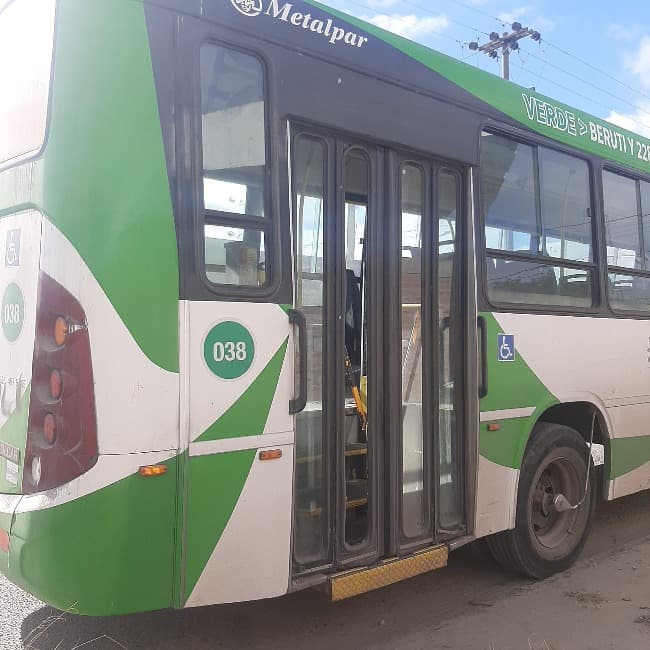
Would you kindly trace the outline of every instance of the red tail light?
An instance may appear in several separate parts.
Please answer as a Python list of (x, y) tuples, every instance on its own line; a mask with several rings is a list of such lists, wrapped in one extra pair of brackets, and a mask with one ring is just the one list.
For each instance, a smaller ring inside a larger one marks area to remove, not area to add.
[(86, 472), (97, 462), (98, 452), (94, 389), (90, 346), (85, 312), (77, 300), (59, 284), (46, 274), (41, 273), (39, 280), (39, 297), (33, 365), (33, 374), (22, 489), (24, 493), (34, 493), (61, 486)]

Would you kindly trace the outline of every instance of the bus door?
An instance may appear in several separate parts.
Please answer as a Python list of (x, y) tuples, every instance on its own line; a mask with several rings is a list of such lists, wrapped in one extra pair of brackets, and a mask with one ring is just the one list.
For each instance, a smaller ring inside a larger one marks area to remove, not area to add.
[(292, 173), (295, 300), (291, 318), (296, 328), (296, 399), (294, 403), (296, 442), (293, 538), (294, 575), (369, 565), (383, 558), (400, 556), (434, 543), (441, 535), (461, 530), (458, 400), (457, 370), (462, 348), (458, 345), (460, 312), (456, 214), (460, 193), (460, 176), (429, 161), (413, 159), (389, 149), (298, 126), (292, 131)]

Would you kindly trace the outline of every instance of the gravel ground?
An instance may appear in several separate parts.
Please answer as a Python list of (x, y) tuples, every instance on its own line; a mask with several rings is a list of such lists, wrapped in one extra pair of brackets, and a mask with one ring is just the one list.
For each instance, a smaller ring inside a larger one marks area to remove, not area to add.
[(503, 572), (485, 555), (479, 543), (453, 553), (448, 568), (343, 603), (333, 604), (317, 591), (306, 591), (276, 600), (174, 612), (170, 611), (114, 618), (84, 618), (60, 614), (0, 579), (0, 650), (116, 650), (194, 650), (256, 648), (271, 650), (306, 647), (310, 650), (380, 649), (537, 650), (645, 650), (650, 648), (650, 493), (644, 493), (601, 506), (591, 538), (581, 558), (572, 570), (539, 584)]

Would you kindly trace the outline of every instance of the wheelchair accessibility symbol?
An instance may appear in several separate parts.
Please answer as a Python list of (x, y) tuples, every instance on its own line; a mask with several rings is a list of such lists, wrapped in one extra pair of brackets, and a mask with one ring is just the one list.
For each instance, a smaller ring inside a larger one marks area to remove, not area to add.
[(20, 252), (21, 230), (17, 229), (18, 230), (9, 230), (7, 234), (5, 254), (5, 266), (10, 267), (16, 267), (20, 266)]
[(515, 348), (515, 335), (498, 334), (498, 360), (501, 362), (514, 362), (516, 357)]

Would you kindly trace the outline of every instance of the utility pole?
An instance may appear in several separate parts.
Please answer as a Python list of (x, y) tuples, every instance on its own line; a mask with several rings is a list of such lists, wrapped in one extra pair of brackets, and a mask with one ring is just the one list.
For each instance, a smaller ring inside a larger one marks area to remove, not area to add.
[(479, 51), (486, 54), (491, 58), (496, 59), (501, 51), (502, 71), (503, 79), (510, 80), (510, 73), (509, 58), (511, 51), (517, 51), (519, 48), (519, 40), (530, 37), (537, 42), (541, 41), (541, 34), (537, 31), (524, 27), (518, 22), (513, 22), (511, 33), (504, 33), (500, 36), (496, 31), (490, 34), (490, 42), (480, 46), (478, 42), (473, 42), (469, 43), (469, 49), (473, 51)]

